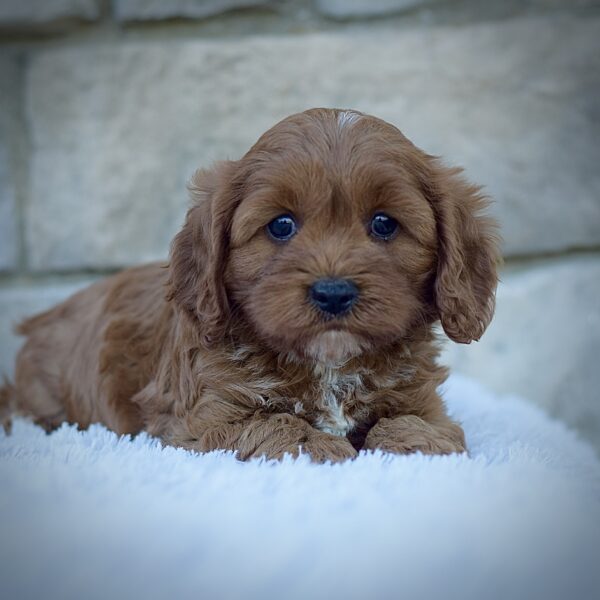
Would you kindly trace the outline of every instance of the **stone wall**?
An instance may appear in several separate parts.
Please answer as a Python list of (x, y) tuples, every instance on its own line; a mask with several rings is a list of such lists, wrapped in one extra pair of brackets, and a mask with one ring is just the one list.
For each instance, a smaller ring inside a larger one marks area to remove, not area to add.
[(447, 345), (446, 357), (455, 369), (473, 375), (498, 391), (523, 395), (574, 426), (600, 448), (600, 300), (600, 0), (475, 1), (393, 0), (2, 0), (0, 8), (0, 368), (10, 374), (19, 340), (9, 332), (18, 318), (52, 304), (97, 277), (134, 263), (165, 257), (171, 237), (180, 226), (187, 202), (184, 185), (195, 168), (218, 159), (239, 157), (262, 131), (287, 114), (314, 106), (350, 107), (373, 113), (396, 124), (420, 146), (466, 168), (467, 176), (484, 185), (495, 200), (494, 210), (502, 222), (506, 263), (499, 292), (497, 317), (482, 342), (468, 346)]

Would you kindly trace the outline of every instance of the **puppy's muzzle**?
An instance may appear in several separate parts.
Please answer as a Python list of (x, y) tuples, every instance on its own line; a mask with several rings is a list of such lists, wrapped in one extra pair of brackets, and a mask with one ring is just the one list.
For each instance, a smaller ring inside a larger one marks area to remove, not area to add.
[(327, 315), (332, 316), (342, 315), (350, 310), (358, 298), (358, 288), (352, 281), (345, 279), (322, 279), (315, 282), (309, 290), (309, 297), (312, 303), (321, 311)]

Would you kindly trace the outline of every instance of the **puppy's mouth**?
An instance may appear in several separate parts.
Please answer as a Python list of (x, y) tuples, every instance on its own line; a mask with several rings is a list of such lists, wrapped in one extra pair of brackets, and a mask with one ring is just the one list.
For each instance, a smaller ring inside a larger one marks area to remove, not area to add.
[(330, 328), (316, 335), (306, 344), (305, 351), (307, 356), (318, 362), (326, 365), (339, 367), (351, 359), (363, 353), (366, 349), (367, 343), (356, 335), (346, 330), (338, 328)]

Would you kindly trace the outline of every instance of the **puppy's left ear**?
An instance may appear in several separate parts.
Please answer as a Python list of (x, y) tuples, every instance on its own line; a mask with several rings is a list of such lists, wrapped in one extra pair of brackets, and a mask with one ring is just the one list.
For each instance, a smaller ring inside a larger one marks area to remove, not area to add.
[(436, 158), (429, 157), (431, 169), (425, 188), (436, 217), (438, 236), (438, 259), (434, 290), (436, 308), (444, 331), (454, 342), (465, 343), (480, 339), (492, 319), (495, 307), (495, 294), (498, 280), (497, 268), (501, 262), (500, 241), (497, 222), (485, 213), (490, 203), (478, 187), (469, 183), (463, 178), (461, 169), (443, 167)]

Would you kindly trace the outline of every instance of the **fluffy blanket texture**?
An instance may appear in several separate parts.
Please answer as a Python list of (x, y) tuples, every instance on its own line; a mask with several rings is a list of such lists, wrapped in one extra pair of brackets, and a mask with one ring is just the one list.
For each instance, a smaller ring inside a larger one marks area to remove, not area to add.
[(600, 598), (600, 466), (592, 450), (562, 426), (522, 400), (495, 397), (473, 382), (454, 375), (446, 385), (445, 396), (450, 412), (464, 424), (471, 456), (428, 457), (362, 454), (354, 461), (339, 465), (312, 465), (304, 456), (297, 461), (240, 463), (231, 454), (220, 452), (200, 455), (161, 446), (146, 435), (122, 439), (98, 425), (83, 432), (67, 425), (50, 435), (26, 421), (16, 421), (11, 436), (0, 435), (0, 592), (4, 598), (82, 599), (87, 598), (259, 598), (263, 599), (362, 598), (513, 598)]

